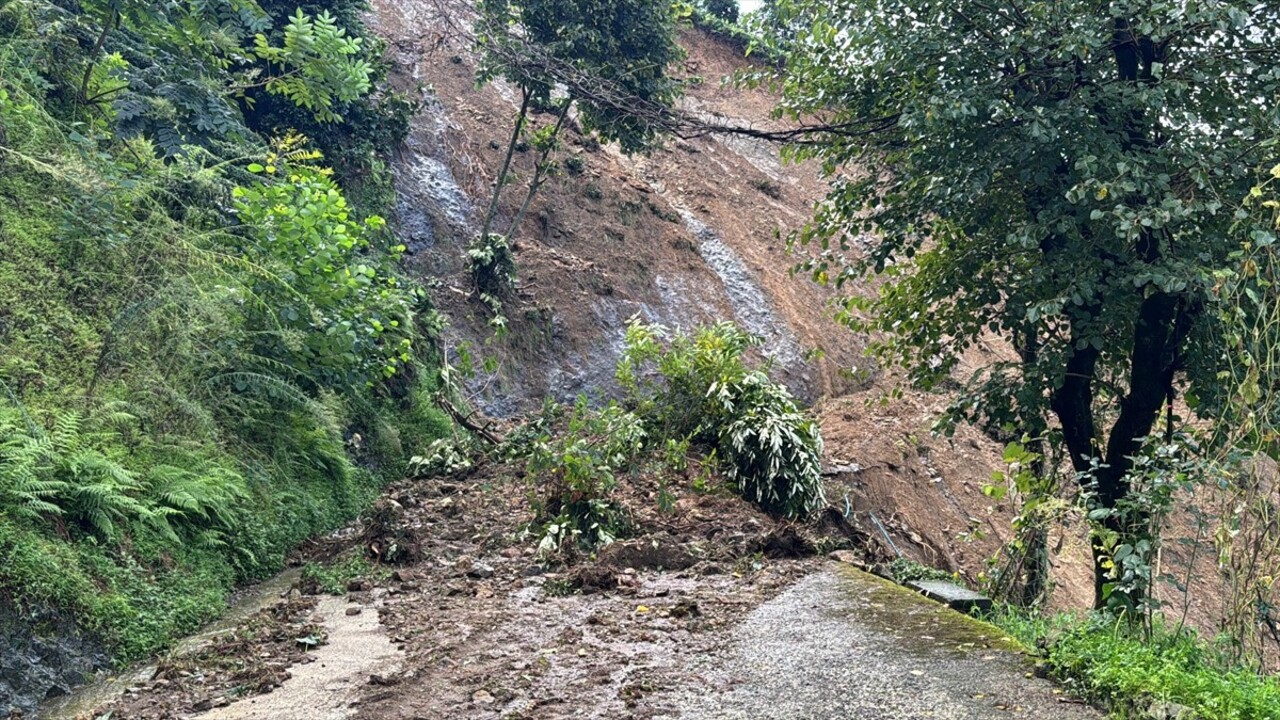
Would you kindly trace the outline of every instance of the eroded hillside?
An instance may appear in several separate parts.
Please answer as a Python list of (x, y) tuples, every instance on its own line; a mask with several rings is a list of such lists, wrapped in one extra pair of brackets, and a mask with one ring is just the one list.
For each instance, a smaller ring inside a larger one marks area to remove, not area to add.
[[(431, 3), (375, 2), (376, 26), (390, 41), (400, 87), (425, 102), (400, 161), (398, 223), (413, 252), (419, 272), (442, 283), (437, 298), (453, 322), (451, 342), (470, 341), (502, 361), (500, 371), (476, 385), (488, 412), (504, 415), (539, 405), (547, 394), (560, 399), (607, 392), (629, 317), (685, 328), (716, 319), (731, 319), (766, 339), (765, 350), (795, 393), (810, 400), (847, 389), (851, 383), (839, 370), (852, 366), (862, 346), (858, 338), (831, 326), (821, 289), (790, 279), (784, 244), (774, 236), (799, 226), (823, 189), (812, 167), (782, 167), (772, 147), (721, 137), (669, 140), (653, 154), (629, 157), (587, 138), (571, 120), (561, 164), (566, 169), (543, 188), (514, 239), (518, 266), (517, 297), (504, 309), (511, 331), (505, 339), (492, 342), (488, 310), (473, 298), (462, 252), (476, 230), (505, 149), (517, 103), (515, 91), (500, 81), (477, 89), (474, 57), (463, 39), (448, 36)], [(689, 30), (681, 38), (688, 54), (680, 74), (703, 79), (691, 86), (684, 102), (694, 109), (750, 120), (765, 118), (773, 102), (766, 94), (723, 87), (720, 80), (745, 64), (737, 52)], [(531, 171), (534, 152), (516, 153), (514, 174), (523, 182)], [(521, 192), (508, 192), (501, 213), (507, 221), (515, 215)], [(808, 362), (819, 347), (826, 357)]]
[[(478, 87), (472, 42), (458, 32), (468, 24), (466, 5), (444, 5), (441, 0), (374, 1), (371, 24), (388, 42), (395, 84), (423, 103), (398, 162), (398, 230), (412, 251), (411, 267), (437, 284), (435, 299), (451, 320), (446, 345), (497, 360), (497, 369), (470, 382), (475, 404), (489, 415), (507, 416), (537, 408), (547, 396), (560, 400), (609, 394), (628, 318), (685, 328), (727, 318), (762, 336), (776, 375), (818, 412), (827, 444), (828, 501), (858, 520), (888, 555), (899, 554), (976, 579), (1008, 536), (1014, 504), (994, 501), (981, 490), (1002, 467), (1002, 444), (966, 426), (950, 438), (935, 437), (929, 430), (948, 400), (942, 395), (908, 392), (900, 399), (882, 402), (897, 380), (869, 364), (862, 352), (868, 341), (832, 320), (828, 291), (789, 272), (794, 262), (780, 237), (804, 224), (826, 187), (814, 166), (781, 163), (776, 148), (766, 142), (722, 135), (670, 140), (651, 154), (628, 156), (590, 140), (571, 122), (563, 151), (567, 169), (544, 186), (513, 241), (518, 265), (517, 296), (504, 308), (511, 332), (495, 339), (488, 309), (473, 296), (465, 258), (466, 245), (477, 233), (518, 107), (517, 91), (500, 81)], [(687, 55), (679, 73), (690, 82), (684, 107), (737, 123), (767, 127), (775, 99), (763, 90), (735, 87), (725, 79), (750, 65), (737, 48), (688, 28), (679, 37)], [(1051, 536), (1055, 607), (1082, 608), (1091, 603), (1091, 565), (1082, 521)], [(1008, 359), (1009, 350), (996, 342), (973, 349), (960, 365), (963, 374), (993, 359)], [(1175, 540), (1166, 557), (1168, 569), (1185, 574), (1183, 554)], [(516, 153), (515, 172), (523, 180), (532, 172), (533, 152)], [(501, 214), (514, 217), (521, 192), (506, 193)], [(1213, 612), (1206, 606), (1191, 615), (1207, 626)], [(1190, 525), (1180, 522), (1173, 535), (1192, 536)]]

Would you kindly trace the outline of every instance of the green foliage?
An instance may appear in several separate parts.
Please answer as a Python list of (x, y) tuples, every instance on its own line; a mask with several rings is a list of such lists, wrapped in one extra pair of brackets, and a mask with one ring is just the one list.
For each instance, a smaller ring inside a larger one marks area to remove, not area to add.
[[(46, 0), (32, 0), (7, 7), (22, 28), (41, 28), (40, 33), (23, 33), (16, 39), (42, 81), (54, 89), (62, 111), (96, 127), (109, 127), (117, 137), (147, 137), (169, 158), (183, 153), (190, 144), (212, 149), (252, 139), (241, 114), (247, 91), (258, 86), (287, 98), (323, 121), (337, 120), (340, 103), (350, 104), (370, 90), (374, 71), (367, 59), (358, 55), (363, 38), (348, 36), (326, 11), (315, 17), (292, 7), (275, 18), (252, 0), (208, 2), (90, 2), (68, 9)], [(285, 23), (276, 46), (270, 28), (277, 21)]]
[(597, 412), (588, 408), (584, 397), (579, 399), (570, 413), (565, 431), (546, 435), (531, 444), (528, 467), (541, 483), (538, 512), (541, 536), (538, 547), (539, 554), (548, 555), (570, 544), (592, 547), (611, 543), (626, 526), (626, 516), (609, 496), (617, 485), (619, 474), (632, 470), (645, 441), (646, 434), (639, 417), (612, 403)]
[(410, 477), (419, 478), (454, 475), (468, 470), (475, 465), (470, 452), (455, 440), (441, 438), (432, 442), (421, 455), (414, 455), (409, 462), (408, 473)]
[[(219, 613), (232, 586), (276, 572), (299, 541), (347, 523), (406, 465), (411, 452), (450, 432), (449, 421), (433, 407), (434, 359), (414, 356), (416, 341), (441, 327), (423, 295), (394, 274), (397, 249), (379, 220), (361, 222), (330, 174), (291, 137), (268, 154), (269, 138), (253, 132), (270, 122), (324, 129), (325, 144), (362, 157), (346, 167), (364, 175), (384, 161), (403, 125), (389, 120), (373, 129), (319, 122), (316, 109), (352, 120), (381, 116), (366, 95), (339, 87), (362, 62), (379, 78), (368, 42), (357, 43), (357, 2), (305, 8), (293, 39), (307, 45), (306, 32), (328, 34), (321, 47), (287, 49), (289, 29), (271, 30), (273, 18), (298, 17), (295, 6), (265, 9), (251, 1), (56, 3), (22, 0), (0, 4), (0, 312), (0, 591), (26, 618), (60, 614), (104, 642), (118, 661), (151, 654)], [(310, 109), (256, 85), (285, 77), (306, 79)], [(254, 54), (251, 40), (260, 32), (281, 52), (270, 63)], [(247, 126), (239, 112), (252, 99), (255, 113)], [(266, 158), (247, 170), (245, 158)], [(333, 19), (313, 19), (328, 8)]]
[(988, 561), (991, 570), (986, 579), (986, 593), (999, 601), (1009, 601), (1025, 607), (1035, 605), (1044, 599), (1049, 583), (1049, 562), (1048, 531), (1072, 510), (1073, 505), (1061, 496), (1061, 485), (1055, 471), (1061, 462), (1047, 462), (1040, 452), (1046, 444), (1041, 438), (1024, 437), (1020, 441), (1007, 444), (1003, 457), (1007, 470), (994, 472), (991, 483), (983, 486), (983, 494), (997, 501), (1008, 499), (1014, 502), (1017, 510), (1010, 523), (1013, 533), (997, 555)]
[(656, 131), (641, 118), (619, 107), (617, 99), (625, 97), (671, 105), (679, 95), (679, 83), (668, 74), (668, 68), (683, 56), (675, 38), (676, 5), (668, 0), (482, 0), (477, 36), (485, 60), (480, 74), (485, 80), (501, 76), (527, 91), (536, 106), (550, 106), (552, 89), (568, 73), (587, 78), (598, 88), (608, 88), (606, 95), (592, 92), (581, 82), (568, 87), (569, 103), (577, 102), (584, 130), (597, 133), (603, 141), (618, 141), (625, 153), (640, 151), (656, 141)]
[[(1130, 464), (1166, 402), (1184, 386), (1200, 396), (1214, 384), (1222, 361), (1212, 312), (1214, 275), (1237, 245), (1232, 239), (1257, 229), (1232, 215), (1235, 199), (1246, 196), (1268, 151), (1263, 140), (1280, 135), (1274, 99), (1280, 90), (1271, 44), (1257, 28), (1280, 25), (1280, 8), (1243, 1), (1188, 5), (1155, 0), (1106, 7), (1072, 1), (996, 13), (980, 1), (784, 2), (812, 20), (785, 72), (772, 77), (785, 91), (779, 113), (798, 119), (819, 112), (840, 131), (795, 149), (793, 157), (819, 159), (832, 177), (831, 193), (796, 241), (812, 250), (806, 266), (816, 280), (842, 286), (878, 274), (876, 297), (849, 296), (841, 318), (852, 327), (884, 338), (874, 349), (881, 361), (903, 366), (914, 383), (930, 389), (951, 378), (966, 350), (994, 333), (1018, 351), (1018, 361), (987, 366), (970, 378), (949, 419), (976, 421), (986, 427), (1044, 427), (1050, 414), (1060, 423), (1069, 461), (1096, 483), (1098, 503), (1111, 508), (1125, 495)], [(1097, 552), (1097, 603), (1101, 603), (1105, 569)]]
[[(1217, 418), (1210, 435), (1212, 456), (1204, 475), (1217, 481), (1220, 497), (1221, 519), (1212, 531), (1221, 571), (1229, 590), (1222, 595), (1222, 628), (1233, 638), (1238, 655), (1260, 665), (1269, 657), (1274, 636), (1258, 616), (1272, 617), (1280, 603), (1280, 588), (1273, 580), (1280, 575), (1280, 545), (1273, 491), (1262, 457), (1280, 458), (1280, 395), (1273, 391), (1280, 383), (1280, 299), (1277, 295), (1280, 259), (1274, 236), (1280, 228), (1280, 202), (1276, 201), (1280, 167), (1268, 162), (1237, 212), (1248, 234), (1229, 256), (1227, 265), (1214, 273), (1218, 302), (1214, 307), (1223, 331), (1218, 349), (1211, 346), (1195, 356), (1221, 360), (1216, 383), (1205, 384), (1197, 394), (1187, 396), (1187, 402), (1202, 416)], [(1263, 142), (1273, 153), (1277, 140)]]
[(307, 17), (299, 7), (284, 30), (283, 46), (273, 47), (265, 34), (259, 32), (254, 38), (254, 52), (258, 57), (279, 68), (278, 74), (271, 75), (266, 82), (266, 91), (287, 97), (297, 105), (309, 109), (322, 121), (338, 121), (342, 119), (335, 110), (336, 103), (350, 102), (367, 93), (371, 88), (369, 63), (358, 56), (362, 39), (347, 37), (345, 32), (327, 11), (314, 18)]
[(516, 277), (516, 266), (514, 254), (506, 237), (501, 235), (491, 233), (481, 238), (477, 238), (467, 250), (468, 269), (477, 293), (496, 315), (500, 315), (504, 298), (508, 298), (513, 290)]
[(1152, 638), (1141, 636), (1122, 625), (1109, 625), (1061, 615), (1044, 620), (1011, 611), (998, 614), (992, 620), (1030, 647), (1044, 647), (1045, 659), (1053, 675), (1074, 693), (1111, 711), (1115, 717), (1143, 717), (1152, 703), (1169, 702), (1190, 708), (1193, 717), (1227, 720), (1274, 720), (1280, 716), (1280, 686), (1273, 677), (1261, 677), (1251, 669), (1234, 665), (1216, 650), (1188, 633), (1172, 633), (1158, 626)]
[(786, 55), (778, 46), (774, 38), (754, 14), (740, 20), (728, 20), (706, 9), (694, 6), (690, 18), (693, 25), (699, 29), (739, 49), (747, 56), (774, 66), (785, 65)]
[(950, 573), (927, 566), (908, 558), (896, 558), (889, 566), (889, 572), (895, 581), (902, 583), (921, 580), (937, 580), (950, 582), (955, 580), (955, 576)]
[(20, 419), (17, 413), (0, 412), (0, 476), (5, 484), (0, 490), (0, 507), (17, 517), (29, 519), (56, 518), (106, 541), (118, 540), (122, 529), (143, 522), (166, 537), (179, 541), (179, 530), (189, 539), (214, 544), (223, 542), (224, 533), (235, 524), (235, 507), (246, 498), (243, 479), (234, 471), (185, 457), (176, 448), (144, 455), (153, 464), (164, 453), (191, 463), (186, 469), (166, 464), (142, 465), (113, 451), (124, 444), (116, 427), (137, 420), (123, 412), (108, 413), (104, 418), (87, 418), (72, 410), (55, 415), (50, 431)]
[[(741, 494), (771, 512), (793, 517), (808, 516), (824, 503), (821, 478), (822, 440), (816, 423), (801, 413), (785, 387), (769, 380), (765, 373), (747, 368), (742, 355), (761, 341), (726, 321), (699, 330), (692, 335), (679, 334), (664, 343), (665, 329), (635, 321), (628, 327), (626, 348), (616, 375), (655, 438), (687, 438), (713, 448)], [(656, 378), (643, 375), (649, 369), (656, 371)]]
[(582, 174), (585, 169), (585, 162), (580, 155), (572, 155), (565, 159), (564, 164), (566, 171), (571, 175), (577, 176)]
[(326, 563), (309, 562), (302, 567), (301, 578), (304, 584), (314, 584), (315, 588), (320, 592), (332, 595), (342, 595), (347, 592), (350, 581), (361, 578), (375, 580), (390, 578), (390, 570), (376, 565), (365, 557), (361, 552), (346, 553)]
[(713, 16), (729, 23), (738, 23), (739, 9), (737, 0), (702, 0), (701, 4), (704, 9)]
[(1144, 626), (1150, 629), (1153, 613), (1162, 605), (1153, 595), (1154, 584), (1161, 579), (1155, 575), (1166, 523), (1174, 508), (1189, 497), (1206, 468), (1195, 456), (1195, 450), (1180, 437), (1171, 442), (1162, 442), (1149, 439), (1134, 460), (1128, 493), (1110, 508), (1097, 501), (1088, 479), (1084, 480), (1085, 502), (1097, 542), (1106, 555), (1104, 566), (1108, 573), (1103, 592), (1107, 608), (1118, 615), (1141, 618)]
[(19, 615), (36, 618), (52, 611), (73, 614), (80, 627), (104, 641), (120, 662), (143, 658), (163, 648), (176, 637), (199, 627), (225, 609), (226, 592), (233, 580), (231, 570), (202, 551), (171, 547), (144, 531), (134, 538), (141, 554), (158, 544), (167, 548), (163, 561), (150, 568), (128, 555), (118, 555), (106, 546), (86, 541), (75, 545), (23, 528), (0, 515), (0, 586), (14, 598)]
[[(358, 224), (350, 219), (346, 199), (325, 170), (306, 164), (319, 156), (295, 149), (297, 140), (285, 139), (279, 151), (268, 157), (265, 165), (250, 165), (250, 171), (264, 173), (266, 181), (235, 189), (235, 209), (240, 220), (249, 230), (249, 243), (242, 248), (247, 258), (270, 271), (252, 289), (255, 306), (271, 314), (267, 319), (252, 315), (263, 331), (280, 327), (302, 332), (301, 347), (293, 347), (282, 337), (263, 350), (276, 357), (288, 357), (300, 373), (328, 385), (372, 383), (391, 376), (412, 359), (414, 293), (368, 256), (370, 233), (383, 227), (384, 221), (375, 215)], [(394, 247), (393, 253), (403, 252), (403, 246)]]

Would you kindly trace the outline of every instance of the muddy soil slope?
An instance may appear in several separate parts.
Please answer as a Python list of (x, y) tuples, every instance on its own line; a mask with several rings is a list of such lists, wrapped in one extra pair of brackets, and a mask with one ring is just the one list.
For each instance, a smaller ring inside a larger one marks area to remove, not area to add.
[[(926, 563), (976, 576), (1008, 528), (1008, 508), (993, 508), (979, 489), (1001, 465), (999, 444), (969, 429), (950, 441), (931, 438), (928, 427), (946, 399), (917, 393), (886, 407), (875, 403), (894, 382), (871, 367), (862, 353), (866, 340), (833, 321), (827, 291), (788, 272), (794, 261), (776, 235), (802, 226), (826, 188), (815, 167), (780, 163), (776, 146), (727, 135), (670, 141), (650, 154), (627, 157), (570, 129), (564, 153), (581, 172), (564, 172), (545, 186), (515, 239), (519, 292), (504, 308), (511, 332), (493, 339), (488, 310), (472, 296), (464, 249), (478, 232), (492, 183), (503, 157), (516, 105), (515, 90), (500, 82), (476, 88), (475, 59), (466, 40), (451, 35), (451, 23), (466, 17), (465, 5), (443, 18), (439, 0), (375, 1), (371, 24), (388, 40), (398, 86), (424, 102), (398, 163), (398, 229), (414, 253), (410, 266), (438, 283), (436, 300), (452, 319), (447, 344), (501, 361), (497, 371), (474, 382), (477, 404), (490, 415), (509, 415), (538, 406), (547, 395), (563, 401), (583, 392), (596, 397), (609, 393), (628, 317), (682, 327), (729, 318), (767, 339), (763, 350), (774, 359), (774, 373), (803, 398), (818, 403), (833, 468), (831, 499), (872, 526), (879, 521), (899, 551)], [(702, 81), (691, 85), (683, 102), (691, 109), (764, 126), (776, 99), (763, 91), (734, 88), (723, 80), (750, 65), (740, 51), (694, 29), (680, 34), (688, 56), (679, 72)], [(532, 153), (516, 153), (517, 175), (528, 178)], [(521, 189), (514, 185), (501, 212), (514, 216)], [(956, 536), (976, 525), (988, 532), (963, 543)]]
[[(811, 401), (849, 387), (839, 368), (853, 367), (863, 343), (830, 323), (824, 290), (789, 277), (790, 260), (775, 232), (788, 232), (803, 223), (824, 188), (812, 166), (782, 166), (773, 147), (736, 138), (671, 139), (651, 154), (628, 157), (585, 136), (571, 119), (561, 155), (563, 171), (544, 186), (514, 239), (519, 288), (503, 309), (511, 331), (502, 340), (491, 339), (490, 312), (472, 297), (463, 250), (478, 230), (510, 134), (517, 102), (515, 90), (501, 81), (477, 88), (476, 60), (466, 40), (452, 36), (436, 2), (375, 0), (372, 26), (389, 41), (397, 86), (424, 102), (397, 167), (400, 202), (395, 223), (414, 254), (414, 269), (440, 283), (436, 300), (452, 319), (452, 342), (470, 342), (501, 362), (500, 370), (480, 383), (482, 403), (491, 414), (506, 415), (538, 405), (549, 395), (562, 399), (608, 392), (629, 317), (685, 328), (719, 319), (731, 319), (766, 339), (764, 352), (774, 358), (780, 376), (801, 396)], [(692, 109), (763, 123), (774, 102), (766, 93), (723, 87), (721, 80), (748, 65), (739, 52), (690, 29), (680, 36), (688, 55), (678, 73), (695, 81), (683, 102)], [(505, 194), (497, 229), (504, 231), (517, 210), (534, 161), (533, 151), (516, 152), (513, 183)], [(467, 14), (462, 6), (449, 13), (449, 21)], [(818, 347), (826, 358), (807, 362)]]

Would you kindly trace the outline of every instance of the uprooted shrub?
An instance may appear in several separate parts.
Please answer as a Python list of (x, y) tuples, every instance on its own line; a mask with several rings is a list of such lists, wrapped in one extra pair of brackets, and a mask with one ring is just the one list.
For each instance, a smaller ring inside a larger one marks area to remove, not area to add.
[(534, 489), (535, 519), (530, 528), (538, 538), (539, 555), (547, 556), (569, 548), (592, 548), (609, 544), (628, 528), (628, 515), (613, 495), (620, 477), (656, 463), (661, 472), (680, 471), (689, 448), (700, 448), (712, 464), (720, 467), (742, 496), (772, 513), (793, 518), (807, 517), (824, 503), (820, 471), (821, 439), (816, 423), (799, 410), (788, 391), (760, 370), (748, 368), (743, 354), (761, 341), (730, 323), (719, 323), (688, 334), (671, 334), (662, 328), (633, 321), (628, 330), (626, 348), (618, 367), (618, 379), (626, 394), (623, 400), (595, 410), (581, 397), (569, 412), (555, 404), (545, 407), (539, 419), (510, 436), (499, 452), (509, 457), (526, 457)]
[(457, 475), (464, 473), (474, 467), (475, 463), (473, 459), (474, 451), (456, 440), (449, 438), (441, 438), (432, 442), (421, 455), (414, 455), (409, 461), (407, 472), (408, 476), (415, 479)]
[(618, 474), (631, 469), (644, 446), (645, 432), (638, 417), (613, 403), (598, 411), (589, 408), (584, 398), (579, 398), (570, 414), (565, 432), (544, 435), (530, 444), (528, 470), (542, 481), (535, 503), (540, 537), (538, 547), (539, 555), (548, 555), (571, 545), (591, 547), (611, 543), (626, 527), (626, 513), (610, 496), (617, 483)]
[(696, 330), (693, 334), (670, 333), (662, 327), (633, 321), (627, 330), (626, 347), (616, 375), (653, 440), (686, 439), (714, 450), (741, 494), (771, 513), (797, 518), (809, 515), (824, 503), (820, 469), (822, 442), (816, 422), (802, 413), (785, 387), (770, 380), (765, 372), (747, 366), (744, 353), (761, 340), (726, 321)]

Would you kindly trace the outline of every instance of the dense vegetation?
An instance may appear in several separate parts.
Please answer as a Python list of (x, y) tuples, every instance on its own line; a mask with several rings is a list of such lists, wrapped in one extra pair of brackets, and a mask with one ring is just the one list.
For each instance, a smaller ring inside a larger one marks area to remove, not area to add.
[[(658, 510), (670, 512), (675, 497), (674, 484), (686, 479), (694, 488), (709, 492), (723, 478), (732, 491), (774, 515), (802, 521), (820, 510), (825, 500), (821, 475), (822, 440), (816, 422), (801, 411), (785, 387), (769, 378), (765, 369), (754, 368), (746, 353), (761, 340), (726, 321), (685, 333), (633, 320), (627, 330), (625, 349), (616, 370), (623, 397), (594, 408), (582, 397), (570, 408), (548, 400), (539, 417), (511, 434), (493, 453), (499, 457), (526, 462), (536, 516), (530, 529), (544, 557), (563, 551), (594, 550), (632, 531), (624, 504), (618, 501), (619, 486), (645, 474), (658, 481)], [(464, 451), (449, 441), (438, 441), (422, 456), (413, 458), (411, 469), (417, 476), (444, 475), (467, 471), (473, 464)]]
[[(1277, 557), (1273, 487), (1259, 458), (1276, 457), (1275, 362), (1277, 349), (1274, 178), (1280, 129), (1278, 52), (1270, 39), (1280, 22), (1276, 4), (1249, 2), (1004, 3), (903, 0), (826, 2), (786, 0), (769, 4), (776, 46), (789, 48), (787, 68), (759, 73), (748, 80), (771, 83), (784, 94), (777, 114), (801, 121), (820, 117), (827, 127), (793, 148), (793, 157), (822, 161), (832, 188), (810, 224), (792, 238), (814, 280), (849, 289), (839, 311), (845, 324), (878, 339), (873, 353), (918, 388), (946, 392), (954, 401), (939, 429), (970, 421), (1008, 444), (1010, 469), (986, 490), (997, 498), (1009, 493), (1020, 503), (1013, 542), (992, 575), (993, 587), (1013, 602), (1036, 606), (1049, 586), (1047, 532), (1052, 523), (1081, 519), (1091, 528), (1098, 623), (1044, 638), (1055, 670), (1126, 717), (1148, 699), (1174, 699), (1206, 717), (1275, 717), (1275, 685), (1250, 675), (1274, 649)], [(1162, 634), (1157, 584), (1168, 583), (1186, 597), (1190, 578), (1159, 570), (1164, 530), (1175, 511), (1184, 513), (1198, 527), (1195, 553), (1214, 553), (1223, 581), (1223, 640), (1211, 650), (1183, 627)], [(1008, 361), (988, 363), (968, 378), (956, 376), (966, 351), (995, 337), (1015, 352)], [(876, 295), (860, 292), (874, 279)]]
[(430, 338), (440, 322), (421, 292), (395, 274), (396, 244), (377, 215), (390, 197), (384, 155), (406, 130), (408, 103), (382, 90), (381, 46), (361, 26), (359, 1), (312, 4), (243, 0), (188, 2), (6, 0), (0, 4), (0, 598), (4, 606), (36, 618), (52, 611), (73, 617), (120, 661), (151, 653), (218, 612), (230, 587), (280, 569), (286, 552), (304, 538), (340, 525), (361, 509), (386, 479), (402, 471), (409, 452), (448, 431), (448, 422), (433, 407)]
[[(1224, 354), (1214, 292), (1242, 241), (1273, 238), (1271, 228), (1235, 212), (1274, 153), (1266, 141), (1279, 136), (1277, 52), (1266, 31), (1280, 25), (1277, 6), (1250, 2), (1016, 3), (997, 11), (984, 2), (850, 2), (798, 4), (812, 21), (780, 79), (786, 98), (780, 111), (796, 118), (823, 111), (840, 132), (796, 150), (799, 156), (819, 158), (832, 175), (855, 161), (862, 169), (834, 177), (831, 193), (799, 240), (817, 249), (809, 266), (816, 279), (841, 285), (874, 273), (888, 280), (875, 299), (848, 298), (843, 319), (856, 328), (885, 334), (878, 357), (907, 369), (913, 382), (928, 389), (950, 380), (962, 354), (983, 336), (1000, 336), (1019, 354), (1016, 361), (992, 364), (966, 379), (950, 418), (978, 423), (995, 434), (1013, 428), (1041, 443), (1063, 448), (1095, 521), (1096, 604), (1140, 609), (1144, 588), (1121, 577), (1139, 539), (1126, 529), (1132, 472), (1164, 410), (1166, 443), (1179, 428), (1171, 407), (1179, 396), (1211, 417), (1222, 409)], [(874, 238), (865, 253), (849, 251), (857, 237)]]
[[(555, 171), (558, 136), (573, 112), (584, 130), (631, 153), (655, 146), (663, 128), (626, 105), (670, 111), (682, 90), (668, 71), (681, 57), (674, 25), (683, 16), (771, 62), (748, 81), (774, 83), (784, 97), (777, 114), (807, 123), (792, 157), (820, 160), (833, 185), (811, 224), (794, 236), (816, 281), (843, 286), (875, 278), (875, 298), (852, 293), (839, 306), (842, 321), (879, 339), (874, 351), (917, 386), (956, 398), (942, 428), (969, 421), (1009, 443), (1009, 470), (985, 490), (1020, 501), (1010, 561), (992, 574), (992, 589), (1024, 606), (1044, 599), (1050, 524), (1073, 515), (1092, 524), (1097, 616), (1060, 627), (1016, 613), (1003, 623), (1044, 648), (1049, 668), (1087, 697), (1125, 714), (1166, 699), (1213, 718), (1274, 718), (1280, 692), (1254, 672), (1266, 655), (1264, 628), (1274, 633), (1280, 548), (1270, 487), (1244, 459), (1277, 453), (1280, 319), (1275, 289), (1280, 73), (1277, 6), (1258, 2), (987, 3), (980, 0), (774, 0), (744, 19), (733, 2), (657, 3), (640, 0), (482, 0), (476, 32), (482, 80), (507, 79), (521, 99), (482, 228), (467, 252), (472, 279), (497, 328), (517, 271), (511, 241), (540, 186)], [(430, 348), (443, 322), (417, 286), (396, 274), (400, 247), (379, 216), (391, 200), (386, 154), (406, 133), (411, 104), (385, 89), (380, 43), (363, 29), (359, 0), (299, 4), (285, 0), (0, 0), (0, 603), (34, 619), (70, 614), (120, 661), (149, 654), (218, 612), (229, 588), (278, 570), (290, 548), (355, 516), (390, 477), (465, 472), (473, 462), (433, 403), (438, 378)], [(756, 339), (725, 323), (685, 335), (632, 324), (618, 372), (621, 399), (603, 406), (554, 406), (496, 451), (524, 458), (534, 482), (535, 531), (543, 553), (599, 547), (629, 530), (615, 495), (622, 476), (717, 467), (743, 496), (779, 516), (802, 519), (822, 507), (821, 436), (784, 388), (745, 360)], [(1213, 532), (1221, 572), (1229, 584), (1222, 643), (1211, 646), (1161, 621), (1154, 589), (1164, 521), (1200, 486), (1212, 489), (1224, 509)], [(532, 173), (506, 233), (494, 231), (516, 147), (535, 150)], [(953, 376), (966, 349), (997, 335), (1017, 354), (966, 379)], [(309, 567), (308, 578), (334, 590), (349, 569)], [(1199, 415), (1197, 423), (1177, 416), (1178, 400)]]

